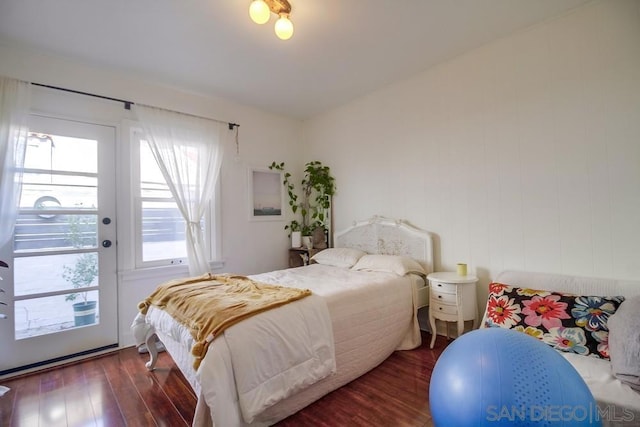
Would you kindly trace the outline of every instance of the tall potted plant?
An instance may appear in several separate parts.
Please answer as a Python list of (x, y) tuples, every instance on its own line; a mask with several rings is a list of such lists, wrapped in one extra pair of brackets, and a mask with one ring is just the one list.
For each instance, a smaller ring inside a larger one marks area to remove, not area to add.
[[(91, 286), (98, 275), (98, 264), (97, 253), (93, 252), (89, 253), (82, 253), (76, 260), (73, 266), (64, 265), (62, 276), (65, 280), (71, 284), (74, 289), (82, 289)], [(88, 291), (81, 291), (67, 294), (64, 301), (80, 301), (73, 304), (75, 326), (83, 326), (96, 323), (96, 309), (97, 301), (92, 301), (88, 300)], [(68, 238), (74, 248), (79, 248), (83, 247), (83, 240), (80, 220), (77, 216), (72, 216), (69, 221), (69, 231)], [(86, 226), (89, 221), (85, 221)]]
[(285, 172), (283, 184), (287, 190), (290, 208), (294, 214), (301, 213), (301, 222), (295, 219), (285, 226), (285, 230), (302, 232), (302, 236), (311, 236), (314, 230), (322, 229), (325, 233), (328, 227), (329, 213), (332, 198), (336, 190), (335, 180), (331, 173), (330, 168), (319, 161), (313, 161), (306, 163), (302, 179), (300, 183), (301, 193), (300, 198), (296, 192), (295, 186), (291, 181), (291, 174), (285, 171), (285, 162), (278, 163), (274, 162), (268, 168)]

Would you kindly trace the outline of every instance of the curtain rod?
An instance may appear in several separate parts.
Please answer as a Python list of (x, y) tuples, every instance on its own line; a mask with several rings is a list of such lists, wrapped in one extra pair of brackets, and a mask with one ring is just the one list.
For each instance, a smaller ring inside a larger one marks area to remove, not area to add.
[[(42, 87), (63, 91), (98, 98), (118, 102), (123, 103), (126, 110), (131, 110), (131, 106), (135, 104), (134, 102), (126, 100), (105, 96), (82, 91), (75, 90), (66, 88), (38, 83), (31, 82), (32, 85)], [(216, 121), (222, 123), (227, 123), (229, 130), (233, 130), (235, 127), (239, 127), (240, 125), (236, 123), (228, 122), (223, 121), (195, 115), (193, 114), (179, 112), (180, 114), (184, 114), (186, 115), (203, 119)]]

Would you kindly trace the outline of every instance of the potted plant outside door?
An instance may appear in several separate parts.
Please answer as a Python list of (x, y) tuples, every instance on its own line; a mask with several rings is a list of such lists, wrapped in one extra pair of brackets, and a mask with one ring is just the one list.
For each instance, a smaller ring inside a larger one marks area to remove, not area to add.
[[(98, 274), (97, 253), (83, 253), (78, 258), (73, 267), (63, 266), (63, 278), (69, 282), (75, 289), (79, 289), (90, 286), (94, 281)], [(88, 300), (88, 291), (80, 291), (69, 294), (65, 297), (65, 301), (72, 301), (81, 300), (72, 305), (74, 312), (74, 322), (75, 326), (84, 326), (96, 323), (96, 308), (97, 302)]]
[[(65, 300), (74, 302), (73, 306), (74, 314), (74, 322), (75, 326), (84, 326), (96, 323), (96, 311), (97, 301), (88, 301), (88, 291), (81, 290), (94, 285), (94, 281), (98, 275), (98, 254), (95, 252), (87, 252), (79, 254), (73, 266), (64, 265), (62, 276), (77, 292), (66, 295)], [(93, 246), (94, 242), (91, 236), (96, 223), (91, 223), (91, 217), (72, 215), (68, 217), (68, 233), (67, 237), (71, 246), (77, 249)]]

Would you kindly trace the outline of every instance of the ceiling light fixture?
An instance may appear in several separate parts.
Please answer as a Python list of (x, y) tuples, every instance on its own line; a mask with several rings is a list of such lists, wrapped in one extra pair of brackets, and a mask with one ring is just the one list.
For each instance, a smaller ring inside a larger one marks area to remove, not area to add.
[(279, 18), (275, 24), (275, 32), (278, 37), (283, 40), (287, 40), (293, 36), (293, 25), (289, 18), (291, 11), (291, 6), (288, 0), (253, 0), (249, 8), (249, 13), (252, 20), (258, 24), (264, 24), (269, 20), (271, 12), (279, 16)]

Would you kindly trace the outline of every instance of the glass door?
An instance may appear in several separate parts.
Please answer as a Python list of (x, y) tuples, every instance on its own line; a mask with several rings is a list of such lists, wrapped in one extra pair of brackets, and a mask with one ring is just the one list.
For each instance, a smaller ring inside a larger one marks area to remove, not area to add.
[(7, 319), (0, 320), (0, 345), (3, 355), (0, 359), (0, 376), (51, 361), (117, 344), (117, 294), (115, 236), (115, 128), (75, 121), (31, 115), (29, 126), (29, 135), (25, 159), (20, 207), (11, 247), (2, 249), (2, 259), (10, 259), (9, 268), (3, 270)]

